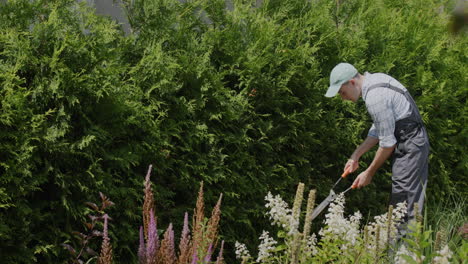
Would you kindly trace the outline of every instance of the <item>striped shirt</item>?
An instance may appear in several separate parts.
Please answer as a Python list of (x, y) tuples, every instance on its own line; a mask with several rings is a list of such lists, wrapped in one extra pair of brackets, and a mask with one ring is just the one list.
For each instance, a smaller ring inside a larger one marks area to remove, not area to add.
[(368, 92), (368, 88), (375, 84), (382, 83), (389, 83), (393, 86), (395, 86), (403, 91), (408, 91), (404, 86), (391, 76), (381, 73), (376, 73), (372, 74), (367, 72), (364, 75), (364, 80), (362, 86), (362, 96), (365, 102), (368, 111), (373, 121), (373, 123), (368, 133), (368, 136), (379, 138), (379, 147), (391, 147), (397, 143), (397, 141), (394, 135), (396, 121), (403, 119), (410, 116), (411, 112), (410, 104), (403, 94), (397, 92), (387, 88), (382, 87), (374, 88)]

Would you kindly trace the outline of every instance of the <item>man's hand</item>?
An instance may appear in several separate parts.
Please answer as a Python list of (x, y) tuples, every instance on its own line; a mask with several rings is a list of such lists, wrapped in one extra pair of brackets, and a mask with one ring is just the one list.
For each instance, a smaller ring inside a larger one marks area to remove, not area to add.
[(345, 165), (344, 169), (344, 173), (345, 172), (351, 173), (357, 170), (359, 166), (359, 160), (349, 159)]
[(367, 170), (365, 170), (365, 171), (359, 174), (354, 181), (352, 186), (353, 190), (355, 188), (361, 188), (368, 185), (371, 182), (374, 175), (374, 174), (370, 172)]
[(378, 168), (380, 168), (387, 158), (390, 157), (393, 152), (395, 148), (395, 145), (392, 146), (387, 148), (380, 147), (377, 151), (373, 161), (369, 167), (356, 178), (352, 186), (352, 188), (360, 188), (365, 186), (369, 184), (371, 181)]

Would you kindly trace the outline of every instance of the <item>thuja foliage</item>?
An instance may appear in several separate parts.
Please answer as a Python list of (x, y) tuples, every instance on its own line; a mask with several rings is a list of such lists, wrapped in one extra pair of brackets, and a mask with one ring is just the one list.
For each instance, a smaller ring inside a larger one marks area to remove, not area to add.
[[(134, 205), (140, 196), (141, 185), (134, 173), (141, 159), (151, 156), (149, 142), (155, 141), (143, 138), (159, 131), (153, 126), (157, 121), (145, 112), (149, 111), (123, 83), (122, 78), (127, 68), (122, 56), (125, 42), (117, 25), (106, 18), (97, 16), (85, 3), (77, 4), (73, 1), (9, 1), (0, 4), (0, 85), (1, 101), (0, 124), (1, 174), (0, 197), (1, 204), (0, 231), (1, 258), (3, 263), (29, 263), (35, 261), (45, 263), (59, 262), (67, 254), (58, 245), (70, 238), (68, 234), (78, 229), (85, 216), (84, 202), (89, 201), (101, 191), (123, 207), (117, 213), (109, 212), (117, 219), (121, 229), (117, 231), (122, 247), (116, 251), (120, 254), (133, 249), (128, 239), (138, 235), (132, 224), (140, 213)], [(148, 121), (139, 120), (143, 116)]]
[[(451, 36), (447, 29), (453, 1), (401, 0), (348, 0), (344, 1), (308, 0), (233, 1), (215, 0), (128, 0), (123, 3), (134, 33), (126, 36), (118, 25), (107, 17), (98, 16), (84, 1), (60, 0), (11, 0), (0, 3), (0, 240), (2, 261), (6, 263), (61, 262), (67, 255), (60, 246), (85, 218), (86, 210), (82, 205), (101, 191), (119, 205), (119, 210), (110, 209), (113, 220), (110, 225), (115, 261), (136, 262), (137, 227), (142, 218), (139, 209), (143, 184), (139, 176), (149, 162), (158, 165), (154, 177), (158, 183), (155, 192), (161, 219), (182, 219), (184, 211), (194, 205), (193, 196), (201, 179), (206, 183), (206, 199), (213, 202), (221, 189), (224, 194), (223, 219), (221, 231), (231, 249), (235, 240), (255, 241), (264, 225), (262, 197), (269, 190), (287, 195), (298, 180), (316, 189), (318, 199), (323, 198), (351, 152), (365, 135), (371, 124), (363, 104), (354, 105), (324, 98), (330, 70), (340, 61), (352, 62), (360, 71), (385, 72), (400, 80), (415, 98), (425, 121), (431, 141), (430, 172), (428, 199), (442, 199), (449, 194), (467, 195), (467, 156), (464, 147), (467, 140), (466, 121), (467, 68), (465, 49), (467, 42), (466, 35)], [(349, 208), (358, 208), (364, 213), (383, 211), (388, 200), (390, 172), (387, 166), (381, 170), (366, 191), (350, 192)], [(372, 160), (369, 155), (362, 158), (362, 168)]]

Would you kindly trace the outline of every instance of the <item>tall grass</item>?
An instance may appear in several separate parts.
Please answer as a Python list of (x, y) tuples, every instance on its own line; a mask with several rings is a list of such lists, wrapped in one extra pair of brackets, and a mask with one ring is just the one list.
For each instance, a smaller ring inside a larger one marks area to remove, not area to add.
[[(464, 242), (466, 245), (468, 236), (467, 235), (466, 226), (468, 223), (468, 208), (467, 197), (457, 196), (451, 196), (444, 200), (433, 201), (429, 200), (428, 204), (425, 210), (425, 222), (424, 229), (433, 231), (432, 238), (435, 244), (434, 249), (440, 249), (440, 245), (446, 243), (452, 248), (458, 248), (463, 247)], [(468, 245), (464, 252), (462, 252), (467, 260), (468, 263)], [(429, 250), (427, 254), (431, 253)]]

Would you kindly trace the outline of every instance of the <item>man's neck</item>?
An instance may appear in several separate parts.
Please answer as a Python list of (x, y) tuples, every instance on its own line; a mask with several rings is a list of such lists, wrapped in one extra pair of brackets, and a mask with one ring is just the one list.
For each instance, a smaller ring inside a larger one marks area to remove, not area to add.
[(359, 90), (359, 96), (362, 97), (362, 87), (364, 79), (364, 76), (360, 74), (358, 74), (358, 77), (356, 79), (356, 84)]

